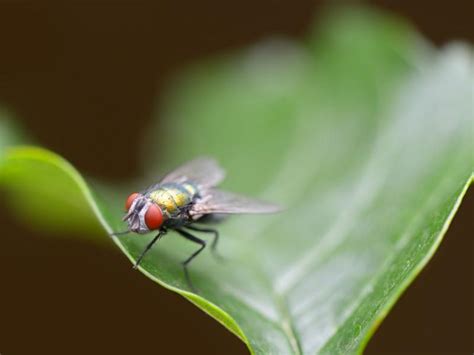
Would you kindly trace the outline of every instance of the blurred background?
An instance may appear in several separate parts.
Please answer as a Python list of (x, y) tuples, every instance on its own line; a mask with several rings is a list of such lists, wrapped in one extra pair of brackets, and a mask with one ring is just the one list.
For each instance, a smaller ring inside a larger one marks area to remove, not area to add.
[[(139, 175), (140, 136), (151, 122), (156, 103), (175, 75), (192, 63), (226, 51), (247, 46), (269, 36), (280, 35), (301, 39), (329, 2), (276, 0), (225, 2), (215, 0), (195, 2), (121, 1), (0, 1), (0, 103), (11, 111), (37, 143), (63, 155), (85, 174), (117, 182)], [(246, 348), (236, 337), (180, 296), (167, 291), (133, 270), (118, 249), (98, 247), (81, 239), (51, 238), (44, 233), (28, 229), (10, 215), (0, 203), (0, 222), (2, 229), (0, 243), (0, 354), (57, 353), (165, 353), (246, 354)], [(471, 189), (435, 257), (402, 297), (369, 343), (365, 353), (473, 353), (473, 242), (474, 193)], [(385, 0), (369, 2), (374, 6), (388, 10), (408, 20), (426, 37), (437, 45), (458, 39), (474, 43), (472, 27), (473, 4), (470, 0), (445, 2)], [(57, 268), (58, 264), (67, 264), (68, 268)]]

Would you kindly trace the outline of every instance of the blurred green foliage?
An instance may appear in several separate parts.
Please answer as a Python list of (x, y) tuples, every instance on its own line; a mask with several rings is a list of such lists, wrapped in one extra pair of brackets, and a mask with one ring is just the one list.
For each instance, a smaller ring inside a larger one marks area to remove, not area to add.
[[(225, 187), (243, 193), (259, 195), (287, 206), (286, 212), (272, 216), (236, 217), (221, 225), (221, 252), (228, 260), (220, 265), (207, 253), (193, 264), (191, 272), (201, 294), (195, 295), (187, 290), (180, 263), (195, 247), (171, 234), (158, 243), (142, 263), (141, 271), (156, 282), (183, 295), (214, 317), (243, 340), (253, 353), (359, 353), (376, 327), (402, 292), (427, 262), (440, 242), (472, 178), (473, 169), (472, 50), (458, 44), (439, 50), (432, 48), (399, 20), (369, 10), (349, 9), (330, 14), (304, 45), (281, 39), (258, 44), (247, 50), (207, 62), (185, 73), (170, 92), (160, 113), (168, 127), (150, 130), (146, 152), (163, 151), (169, 168), (200, 154), (214, 155), (229, 172)], [(18, 147), (9, 150), (6, 161), (0, 166), (0, 182), (10, 194), (12, 204), (28, 208), (28, 219), (35, 225), (59, 225), (61, 230), (96, 230), (99, 222), (107, 232), (122, 230), (122, 200), (129, 192), (99, 183), (89, 185), (71, 165), (55, 154), (39, 148)], [(113, 239), (132, 262), (152, 236)], [(150, 184), (159, 170), (151, 154), (144, 154)], [(5, 142), (9, 135), (4, 130), (1, 137)]]
[(4, 109), (0, 108), (0, 163), (3, 158), (8, 147), (25, 141), (25, 138), (16, 124), (11, 114)]

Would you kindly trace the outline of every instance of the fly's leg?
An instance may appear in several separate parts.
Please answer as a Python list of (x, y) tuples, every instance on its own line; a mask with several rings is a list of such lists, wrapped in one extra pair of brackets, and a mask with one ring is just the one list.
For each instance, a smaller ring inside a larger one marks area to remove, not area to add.
[(133, 267), (135, 269), (137, 269), (142, 260), (145, 255), (152, 247), (156, 242), (161, 237), (165, 234), (166, 234), (166, 230), (164, 229), (163, 229), (159, 231), (159, 232), (148, 244), (142, 252), (136, 261)]
[(212, 234), (214, 235), (211, 246), (211, 250), (213, 254), (216, 258), (217, 259), (221, 261), (223, 260), (223, 258), (216, 250), (219, 239), (219, 233), (217, 230), (210, 228), (206, 228), (200, 227), (193, 225), (187, 225), (186, 228), (194, 231)]
[(185, 275), (186, 280), (190, 289), (194, 292), (197, 293), (196, 289), (191, 281), (187, 267), (190, 262), (206, 247), (206, 243), (205, 241), (194, 236), (188, 232), (182, 229), (176, 229), (176, 230), (180, 235), (186, 239), (198, 244), (200, 244), (200, 248), (192, 254), (185, 260), (182, 263)]

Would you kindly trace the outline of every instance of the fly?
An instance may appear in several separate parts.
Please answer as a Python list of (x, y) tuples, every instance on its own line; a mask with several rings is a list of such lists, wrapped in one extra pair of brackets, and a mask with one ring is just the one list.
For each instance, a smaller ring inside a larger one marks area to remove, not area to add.
[(190, 289), (195, 290), (189, 275), (188, 266), (192, 260), (202, 252), (206, 246), (206, 241), (195, 236), (195, 231), (214, 235), (210, 249), (215, 252), (219, 237), (219, 232), (208, 225), (216, 215), (239, 214), (273, 213), (280, 210), (279, 206), (214, 188), (225, 178), (225, 172), (214, 159), (201, 157), (191, 161), (179, 167), (164, 177), (160, 182), (149, 187), (141, 192), (135, 192), (128, 196), (125, 206), (127, 212), (123, 219), (128, 223), (128, 231), (113, 234), (116, 235), (130, 233), (144, 234), (154, 231), (159, 231), (143, 250), (134, 264), (134, 268), (137, 268), (148, 251), (152, 248), (154, 244), (170, 230), (176, 231), (179, 235), (188, 240), (199, 245), (198, 249), (182, 262), (185, 277)]

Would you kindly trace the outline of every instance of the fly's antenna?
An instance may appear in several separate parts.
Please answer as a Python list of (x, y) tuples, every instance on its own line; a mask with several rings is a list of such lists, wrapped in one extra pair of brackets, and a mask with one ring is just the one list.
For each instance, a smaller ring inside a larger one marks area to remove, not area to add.
[(114, 232), (108, 235), (111, 237), (114, 237), (115, 235), (115, 237), (128, 234), (132, 232), (129, 230), (125, 230), (127, 231), (115, 232)]

